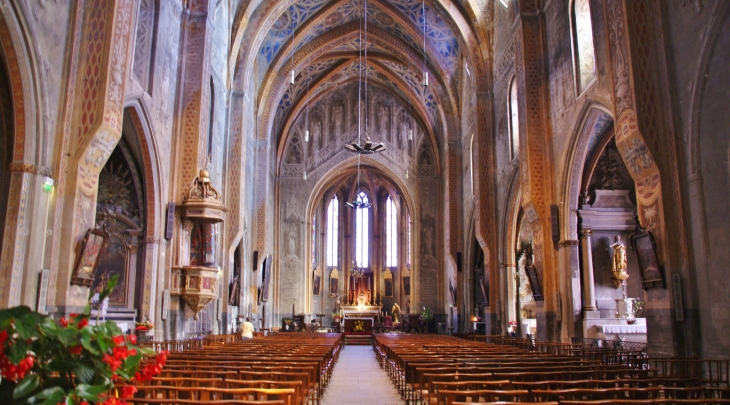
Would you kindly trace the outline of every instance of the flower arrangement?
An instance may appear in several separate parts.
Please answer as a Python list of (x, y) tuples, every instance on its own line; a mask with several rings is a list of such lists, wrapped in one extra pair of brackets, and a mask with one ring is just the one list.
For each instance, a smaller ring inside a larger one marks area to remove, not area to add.
[(138, 322), (137, 321), (135, 330), (140, 331), (148, 331), (154, 328), (154, 325), (146, 316), (143, 322)]
[(291, 319), (293, 318), (287, 317), (283, 317), (282, 320), (283, 323), (289, 325), (287, 324), (291, 324), (293, 320)]
[(433, 312), (427, 307), (423, 307), (423, 309), (420, 316), (421, 316), (421, 319), (425, 322), (427, 322), (434, 318)]
[(342, 315), (338, 312), (333, 312), (331, 315), (332, 319), (337, 321), (338, 320), (342, 319)]
[(355, 321), (353, 325), (353, 332), (364, 332), (364, 322), (362, 321)]
[[(149, 381), (160, 372), (166, 361), (167, 352), (157, 354), (151, 349), (136, 346), (136, 335), (123, 335), (120, 328), (112, 321), (89, 325), (91, 306), (89, 303), (81, 314), (71, 314), (67, 320), (64, 316), (58, 321), (33, 311), (25, 306), (0, 310), (0, 403), (13, 405), (30, 404), (52, 405), (62, 403), (69, 405), (86, 405), (90, 404), (121, 405), (136, 392), (136, 387), (126, 384), (135, 381)], [(109, 296), (117, 281), (117, 275), (108, 282), (106, 289), (100, 293), (100, 301)], [(145, 356), (154, 356), (154, 361), (142, 363)]]

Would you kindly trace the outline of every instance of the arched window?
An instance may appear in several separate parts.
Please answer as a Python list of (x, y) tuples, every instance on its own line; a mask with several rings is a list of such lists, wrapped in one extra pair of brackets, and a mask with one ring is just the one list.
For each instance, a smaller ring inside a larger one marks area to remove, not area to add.
[(396, 267), (398, 262), (398, 257), (397, 250), (398, 246), (397, 239), (397, 230), (396, 207), (394, 202), (389, 195), (386, 200), (385, 211), (386, 218), (385, 219), (386, 241), (386, 267)]
[(586, 90), (591, 83), (596, 78), (594, 44), (593, 39), (590, 5), (590, 0), (574, 0), (571, 12), (573, 44), (573, 53), (575, 70), (577, 93), (580, 94)]
[(412, 234), (411, 232), (412, 228), (411, 219), (410, 215), (408, 215), (407, 222), (407, 245), (406, 250), (407, 248), (406, 267), (410, 268), (412, 261), (411, 263), (412, 245)]
[(316, 217), (314, 217), (311, 222), (311, 259), (312, 267), (316, 267), (317, 266), (316, 257), (316, 250), (317, 246), (316, 241), (316, 233), (317, 235), (316, 228), (317, 224), (316, 221)]
[(509, 102), (508, 106), (509, 116), (509, 122), (510, 146), (511, 158), (513, 159), (519, 154), (519, 126), (518, 103), (518, 98), (517, 83), (515, 78), (511, 79), (509, 91)]
[(357, 198), (366, 206), (362, 208), (356, 209), (355, 216), (355, 257), (357, 267), (365, 268), (369, 267), (369, 206), (369, 199), (367, 195), (364, 191), (360, 191)]
[(338, 236), (339, 210), (339, 204), (337, 196), (335, 195), (330, 202), (327, 209), (326, 242), (326, 266), (337, 267), (338, 265), (338, 244), (337, 246)]

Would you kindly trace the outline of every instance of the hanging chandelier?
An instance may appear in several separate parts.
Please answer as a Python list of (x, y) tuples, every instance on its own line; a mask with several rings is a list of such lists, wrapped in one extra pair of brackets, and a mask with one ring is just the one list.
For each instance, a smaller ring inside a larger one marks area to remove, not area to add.
[[(362, 34), (362, 26), (360, 33), (360, 50), (359, 54), (360, 60), (359, 66), (358, 95), (358, 137), (357, 141), (345, 145), (344, 148), (359, 155), (364, 154), (372, 154), (386, 150), (386, 146), (381, 142), (372, 142), (367, 134), (368, 118), (366, 112), (363, 118), (361, 105), (362, 101), (361, 92), (363, 70), (362, 55), (363, 43), (365, 43), (364, 51), (365, 61), (364, 65), (367, 66), (367, 0), (364, 3), (363, 14), (365, 37), (363, 41)], [(364, 145), (361, 145), (361, 124), (364, 117), (365, 123), (366, 140)], [(364, 79), (365, 87), (365, 107), (366, 111), (368, 103), (367, 72), (366, 70)], [(358, 162), (358, 175), (359, 173), (359, 160)]]
[(352, 266), (350, 270), (350, 273), (352, 277), (358, 279), (364, 277), (365, 269), (361, 267), (358, 267), (356, 263), (353, 260), (352, 265)]
[(381, 142), (373, 143), (368, 136), (366, 139), (365, 143), (362, 147), (358, 142), (353, 142), (344, 146), (346, 150), (360, 154), (372, 154), (386, 150), (386, 146)]
[(364, 201), (358, 196), (357, 199), (351, 202), (348, 201), (344, 204), (348, 207), (356, 209), (361, 209), (368, 208), (372, 207), (372, 204), (368, 202)]

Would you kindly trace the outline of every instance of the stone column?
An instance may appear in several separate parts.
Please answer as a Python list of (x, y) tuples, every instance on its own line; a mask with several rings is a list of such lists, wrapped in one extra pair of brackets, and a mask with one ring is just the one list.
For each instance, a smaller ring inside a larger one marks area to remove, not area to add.
[(582, 270), (584, 289), (584, 318), (596, 318), (600, 317), (595, 304), (594, 279), (593, 271), (591, 229), (581, 229), (581, 244), (583, 264)]

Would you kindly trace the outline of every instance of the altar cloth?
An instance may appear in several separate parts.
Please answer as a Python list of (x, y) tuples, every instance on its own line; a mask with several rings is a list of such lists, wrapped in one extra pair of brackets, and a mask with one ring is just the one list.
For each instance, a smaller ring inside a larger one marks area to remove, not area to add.
[(647, 334), (647, 329), (646, 325), (603, 325), (602, 330), (604, 334)]

